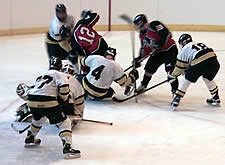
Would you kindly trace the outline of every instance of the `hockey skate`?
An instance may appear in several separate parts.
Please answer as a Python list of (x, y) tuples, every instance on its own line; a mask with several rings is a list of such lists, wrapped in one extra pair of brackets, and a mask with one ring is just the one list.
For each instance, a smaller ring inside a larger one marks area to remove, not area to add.
[(143, 92), (145, 92), (143, 91), (147, 88), (145, 86), (141, 84), (135, 91), (135, 93), (139, 94)]
[(208, 105), (217, 106), (221, 105), (220, 104), (220, 99), (218, 95), (215, 96), (210, 99), (207, 99), (206, 101)]
[(135, 88), (134, 89), (134, 84), (129, 84), (131, 85), (126, 86), (124, 93), (125, 95), (130, 96), (132, 92), (133, 92)]
[(66, 143), (63, 148), (63, 153), (64, 159), (69, 159), (80, 158), (81, 156), (81, 154), (79, 150), (72, 149), (70, 144)]
[(36, 139), (29, 130), (27, 136), (25, 139), (25, 143), (24, 147), (26, 147), (39, 146), (41, 142), (41, 139)]
[(172, 111), (175, 111), (179, 104), (181, 97), (179, 95), (175, 95), (171, 103), (172, 107)]

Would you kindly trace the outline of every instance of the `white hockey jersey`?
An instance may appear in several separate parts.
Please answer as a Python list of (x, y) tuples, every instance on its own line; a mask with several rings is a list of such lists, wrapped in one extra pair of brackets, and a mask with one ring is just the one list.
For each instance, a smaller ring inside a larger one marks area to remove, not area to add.
[(57, 36), (59, 36), (59, 31), (62, 25), (65, 25), (71, 27), (72, 29), (75, 23), (75, 20), (73, 16), (69, 15), (67, 15), (67, 17), (65, 21), (64, 22), (60, 22), (56, 16), (52, 21), (51, 21), (49, 30), (49, 34), (53, 39), (58, 40)]
[(125, 74), (123, 70), (119, 64), (112, 60), (109, 60), (102, 56), (98, 55), (90, 55), (92, 56), (88, 56), (85, 60), (85, 65), (89, 67), (90, 67), (90, 71), (86, 76), (87, 79), (90, 83), (96, 87), (101, 88), (107, 89), (111, 86), (112, 82), (124, 76)]
[(73, 103), (74, 111), (75, 114), (82, 114), (84, 110), (84, 97), (85, 95), (84, 90), (82, 86), (78, 80), (74, 77), (72, 75), (66, 74), (69, 84), (70, 92), (71, 100), (70, 98), (69, 103)]
[[(33, 99), (28, 101), (38, 101), (41, 96), (48, 96), (44, 98), (46, 98), (46, 100), (41, 100), (44, 101), (51, 101), (47, 99), (49, 97), (53, 98), (57, 98), (59, 95), (62, 100), (66, 100), (68, 98), (69, 94), (69, 82), (65, 74), (56, 70), (48, 70), (42, 74), (37, 78), (33, 88), (31, 88), (28, 92), (28, 99), (30, 94), (31, 95), (33, 96)], [(35, 97), (36, 96), (38, 97)], [(51, 100), (52, 102), (52, 99)]]
[(216, 56), (213, 50), (214, 49), (208, 48), (205, 44), (201, 43), (197, 43), (191, 42), (185, 45), (177, 56), (177, 59), (176, 66), (172, 74), (172, 75), (177, 76), (185, 71), (185, 69), (189, 67), (197, 64), (211, 57)]

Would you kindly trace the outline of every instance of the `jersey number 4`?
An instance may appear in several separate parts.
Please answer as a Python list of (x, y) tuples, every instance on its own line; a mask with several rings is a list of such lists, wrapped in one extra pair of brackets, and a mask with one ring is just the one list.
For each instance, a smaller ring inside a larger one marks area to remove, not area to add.
[(95, 80), (98, 80), (99, 79), (102, 72), (105, 66), (103, 65), (102, 65), (98, 67), (92, 71), (91, 75), (95, 77)]

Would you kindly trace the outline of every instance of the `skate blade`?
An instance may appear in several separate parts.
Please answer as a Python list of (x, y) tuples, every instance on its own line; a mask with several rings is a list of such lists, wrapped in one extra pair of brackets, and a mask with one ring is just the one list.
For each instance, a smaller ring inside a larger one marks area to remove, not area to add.
[(41, 143), (28, 143), (30, 144), (25, 144), (24, 147), (27, 148), (33, 148), (41, 145), (39, 144)]
[(220, 107), (220, 103), (208, 103), (208, 102), (206, 103), (210, 106), (216, 107)]
[(172, 112), (177, 111), (177, 107), (176, 106), (172, 106)]
[(81, 154), (79, 153), (74, 154), (68, 153), (66, 154), (64, 154), (64, 159), (74, 159), (82, 157), (81, 156)]

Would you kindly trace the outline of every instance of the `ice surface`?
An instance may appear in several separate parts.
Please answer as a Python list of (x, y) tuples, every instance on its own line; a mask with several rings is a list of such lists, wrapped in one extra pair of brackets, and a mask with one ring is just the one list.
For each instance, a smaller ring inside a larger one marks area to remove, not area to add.
[[(22, 134), (18, 134), (10, 128), (10, 123), (14, 121), (16, 108), (24, 102), (17, 97), (15, 92), (16, 86), (22, 82), (29, 84), (33, 83), (37, 75), (46, 69), (48, 65), (44, 42), (44, 35), (32, 35), (8, 37), (0, 37), (0, 50), (1, 54), (0, 69), (1, 80), (0, 89), (0, 150), (1, 154), (0, 165), (68, 165), (72, 164), (81, 165), (177, 165), (225, 165), (225, 114), (224, 110), (225, 86), (225, 67), (224, 61), (225, 53), (225, 40), (224, 33), (204, 32), (190, 32), (194, 40), (205, 43), (216, 51), (221, 67), (219, 72), (215, 79), (218, 86), (222, 103), (220, 107), (213, 107), (206, 105), (205, 100), (211, 96), (201, 78), (197, 83), (191, 85), (176, 112), (172, 112), (170, 105), (171, 100), (170, 85), (165, 84), (153, 89), (138, 97), (138, 103), (135, 103), (134, 99), (121, 103), (117, 103), (110, 101), (86, 101), (84, 118), (94, 120), (113, 122), (113, 126), (84, 122), (80, 122), (73, 130), (73, 147), (80, 150), (82, 155), (80, 159), (70, 160), (63, 160), (62, 153), (62, 148), (57, 129), (53, 126), (45, 125), (38, 136), (43, 140), (41, 146), (34, 148), (23, 148), (26, 133)], [(130, 32), (112, 32), (104, 36), (110, 46), (117, 48), (118, 54), (116, 59), (124, 69), (130, 66), (132, 58), (130, 36)], [(149, 87), (158, 83), (166, 79), (166, 74), (162, 65), (157, 72), (150, 83)], [(116, 84), (112, 84), (117, 93), (118, 97), (122, 97), (123, 89)], [(139, 45), (138, 34), (136, 34), (136, 56), (137, 54)], [(21, 129), (27, 126), (27, 123), (18, 123), (16, 126)], [(176, 41), (182, 32), (172, 32)], [(138, 82), (138, 86), (143, 74), (143, 67), (139, 69), (141, 77)]]

